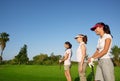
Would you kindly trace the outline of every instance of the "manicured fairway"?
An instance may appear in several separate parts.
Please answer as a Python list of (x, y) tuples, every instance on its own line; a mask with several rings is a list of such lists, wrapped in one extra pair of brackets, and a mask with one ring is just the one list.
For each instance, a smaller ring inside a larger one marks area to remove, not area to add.
[[(0, 81), (66, 81), (65, 76), (64, 78), (63, 66), (62, 68), (60, 71), (59, 65), (51, 66), (46, 66), (42, 65), (44, 66), (38, 65), (0, 65)], [(73, 65), (71, 71), (72, 77), (72, 81), (79, 81), (78, 77), (77, 66), (78, 65)], [(116, 81), (120, 81), (120, 69), (119, 67), (115, 67), (115, 71)], [(92, 77), (91, 70), (88, 66), (87, 71), (87, 77), (88, 81), (92, 81)]]

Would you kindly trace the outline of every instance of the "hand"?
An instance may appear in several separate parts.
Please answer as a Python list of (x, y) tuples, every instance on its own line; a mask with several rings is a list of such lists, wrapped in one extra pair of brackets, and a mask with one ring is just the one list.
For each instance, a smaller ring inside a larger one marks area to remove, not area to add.
[(63, 60), (59, 60), (59, 63), (63, 62), (61, 61)]
[(95, 59), (93, 58), (91, 58), (91, 62), (95, 61)]
[(88, 59), (88, 63), (92, 62), (91, 61), (91, 59), (93, 57), (91, 57), (89, 58)]

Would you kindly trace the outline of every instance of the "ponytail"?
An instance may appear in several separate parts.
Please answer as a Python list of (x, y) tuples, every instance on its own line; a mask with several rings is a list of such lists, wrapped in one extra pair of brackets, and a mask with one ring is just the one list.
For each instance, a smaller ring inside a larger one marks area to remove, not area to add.
[(110, 27), (107, 25), (105, 25), (103, 29), (105, 33), (109, 34), (113, 37), (111, 34)]
[(105, 25), (103, 29), (105, 33), (110, 34), (111, 34), (111, 33), (110, 29), (108, 25)]
[(83, 40), (85, 43), (86, 45), (87, 43), (87, 37), (88, 36), (84, 35)]

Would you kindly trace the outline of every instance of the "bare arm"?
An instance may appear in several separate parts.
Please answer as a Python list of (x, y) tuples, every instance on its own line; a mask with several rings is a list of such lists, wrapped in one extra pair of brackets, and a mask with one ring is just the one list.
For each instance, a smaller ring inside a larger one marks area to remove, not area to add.
[(69, 55), (70, 54), (65, 54), (65, 55), (61, 61), (64, 61), (68, 59)]
[(108, 37), (105, 41), (105, 45), (103, 50), (92, 58), (96, 58), (94, 59), (99, 58), (105, 55), (108, 51), (111, 43), (111, 39), (109, 38)]
[(83, 66), (84, 61), (86, 54), (86, 49), (85, 45), (81, 45), (82, 54), (81, 63), (80, 65)]
[(99, 54), (98, 48), (93, 55), (91, 55), (93, 56), (89, 58), (88, 60), (89, 64), (91, 62), (91, 58), (93, 58)]
[(98, 49), (97, 49), (91, 58), (92, 58), (96, 57), (99, 53)]

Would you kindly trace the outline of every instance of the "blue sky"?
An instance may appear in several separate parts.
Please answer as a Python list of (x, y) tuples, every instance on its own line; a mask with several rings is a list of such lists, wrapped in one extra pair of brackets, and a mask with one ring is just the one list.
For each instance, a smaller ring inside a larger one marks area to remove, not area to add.
[(63, 55), (64, 51), (64, 49), (63, 45), (65, 41), (69, 41), (72, 43), (73, 47), (73, 55), (72, 59), (75, 60), (75, 52), (77, 48), (78, 44), (74, 39), (74, 37), (78, 34), (85, 34), (88, 36), (87, 53), (91, 56), (95, 51), (98, 38), (94, 32), (90, 31), (90, 27), (92, 27), (95, 23), (100, 22), (104, 22), (110, 26), (111, 30), (112, 33), (114, 37), (113, 40), (113, 45), (117, 45), (120, 46), (120, 26), (119, 28), (120, 20), (120, 1), (118, 0), (0, 0), (0, 32), (6, 32), (10, 34), (10, 40), (7, 44), (6, 48), (4, 52), (3, 59), (10, 59), (14, 58), (15, 55), (17, 55), (20, 49), (24, 44), (28, 44), (28, 55), (31, 60), (33, 58), (32, 57), (41, 53), (46, 53), (50, 55), (53, 51), (55, 54), (59, 54)]

